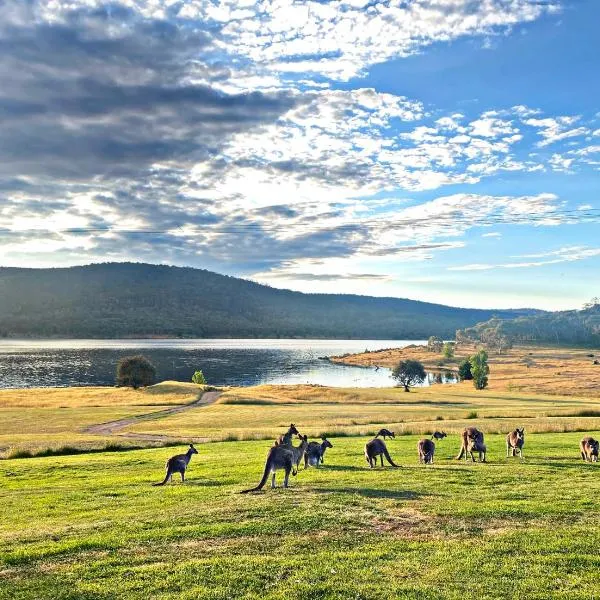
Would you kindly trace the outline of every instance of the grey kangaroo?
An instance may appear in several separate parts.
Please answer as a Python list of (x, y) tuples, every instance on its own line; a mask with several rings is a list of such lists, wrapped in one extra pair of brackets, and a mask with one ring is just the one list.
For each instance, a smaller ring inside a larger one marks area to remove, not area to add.
[(275, 478), (277, 470), (284, 470), (284, 480), (283, 487), (286, 488), (288, 487), (289, 476), (293, 469), (294, 459), (294, 453), (290, 445), (276, 444), (269, 450), (265, 464), (263, 475), (261, 480), (256, 487), (241, 491), (242, 494), (259, 491), (263, 488), (270, 474), (272, 475), (271, 488), (275, 488)]
[(580, 448), (581, 456), (584, 461), (597, 462), (599, 453), (600, 442), (591, 437), (587, 436), (581, 440), (580, 444)]
[(384, 456), (392, 467), (399, 467), (393, 461), (388, 452), (385, 442), (377, 438), (374, 438), (365, 445), (365, 457), (371, 468), (374, 468), (377, 464), (377, 457), (380, 457), (382, 467), (384, 466), (383, 461)]
[(483, 433), (474, 427), (467, 427), (462, 433), (461, 445), (461, 449), (459, 455), (455, 458), (459, 460), (464, 456), (465, 456), (468, 451), (468, 447), (470, 442), (475, 442), (482, 445), (484, 444), (484, 437)]
[(314, 442), (310, 442), (307, 447), (304, 457), (305, 465), (307, 469), (309, 465), (316, 467), (324, 463), (324, 455), (327, 448), (333, 448), (333, 446), (326, 437), (322, 437), (322, 443)]
[(394, 432), (384, 428), (382, 430), (381, 428), (375, 437), (376, 438), (380, 437), (379, 436), (383, 437), (385, 441), (387, 437), (391, 438), (395, 438), (395, 434)]
[(429, 439), (420, 439), (417, 444), (417, 449), (420, 463), (424, 463), (426, 464), (435, 462), (434, 461), (435, 443)]
[(292, 423), (289, 428), (285, 435), (281, 435), (275, 443), (280, 444), (291, 445), (292, 441), (293, 435), (300, 435), (295, 425)]
[(290, 446), (293, 454), (293, 464), (295, 468), (292, 473), (293, 475), (297, 475), (300, 463), (305, 455), (306, 449), (308, 445), (307, 435), (301, 436), (302, 435), (297, 436), (302, 440), (299, 446)]
[(479, 462), (486, 462), (486, 458), (487, 446), (483, 443), (482, 439), (469, 439), (465, 456), (465, 461), (467, 460), (467, 456), (470, 455), (473, 462), (475, 462), (474, 454), (476, 451), (479, 455)]
[(173, 474), (179, 472), (181, 476), (181, 481), (185, 482), (185, 472), (193, 454), (198, 454), (198, 452), (192, 444), (190, 444), (188, 451), (184, 454), (175, 455), (168, 459), (166, 463), (166, 474), (164, 479), (162, 482), (153, 484), (155, 486), (161, 486), (166, 484), (171, 479)]
[(435, 431), (432, 435), (432, 439), (439, 440), (437, 441), (444, 439), (448, 435), (444, 432)]
[(523, 453), (522, 449), (524, 444), (524, 428), (517, 428), (508, 434), (506, 438), (506, 443), (507, 457), (511, 456), (514, 457), (518, 453), (521, 460), (523, 457)]

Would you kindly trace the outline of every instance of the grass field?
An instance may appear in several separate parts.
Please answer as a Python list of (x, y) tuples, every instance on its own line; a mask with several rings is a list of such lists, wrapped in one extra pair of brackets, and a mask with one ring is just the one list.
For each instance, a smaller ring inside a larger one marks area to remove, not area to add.
[[(600, 389), (570, 394), (495, 388), (477, 393), (469, 383), (417, 389), (408, 394), (398, 389), (335, 389), (316, 386), (264, 386), (225, 390), (213, 405), (195, 405), (202, 387), (166, 382), (148, 389), (80, 388), (61, 390), (11, 390), (0, 393), (0, 456), (74, 448), (86, 454), (0, 460), (0, 599), (224, 598), (436, 598), (464, 600), (474, 598), (600, 598), (600, 465), (581, 462), (577, 446), (584, 432), (600, 437)], [(326, 455), (324, 468), (301, 471), (288, 488), (247, 495), (237, 493), (259, 482), (270, 441), (292, 422), (313, 438), (327, 432), (334, 446)], [(399, 435), (387, 445), (399, 468), (368, 469), (363, 454), (364, 442), (383, 424)], [(164, 461), (192, 440), (203, 441), (190, 466), (186, 485), (150, 486), (164, 477)], [(460, 430), (474, 424), (486, 433), (488, 464), (456, 462)], [(421, 434), (442, 428), (450, 435), (437, 444), (435, 465), (418, 465), (415, 445)], [(521, 424), (526, 428), (525, 460), (505, 459), (504, 433)], [(178, 448), (151, 447), (123, 452), (94, 452), (104, 447), (149, 446), (181, 442)], [(94, 433), (94, 425), (119, 420), (120, 428)]]

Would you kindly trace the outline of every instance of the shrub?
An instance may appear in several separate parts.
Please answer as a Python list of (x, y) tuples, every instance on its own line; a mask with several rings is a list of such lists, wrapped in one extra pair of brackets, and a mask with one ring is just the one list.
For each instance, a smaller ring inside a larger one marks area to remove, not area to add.
[(117, 386), (133, 387), (135, 389), (153, 384), (156, 376), (156, 370), (153, 364), (145, 357), (140, 355), (125, 357), (120, 359), (117, 366), (116, 381)]
[(207, 383), (202, 371), (203, 370), (196, 370), (193, 375), (191, 381), (196, 384), (203, 385)]
[(446, 359), (452, 359), (454, 356), (455, 347), (455, 343), (451, 342), (445, 342), (443, 348), (443, 354)]
[(466, 419), (477, 419), (478, 417), (478, 413), (475, 411), (471, 411), (466, 417)]
[(464, 360), (464, 361), (460, 363), (458, 370), (458, 376), (461, 381), (468, 380), (472, 380), (473, 376), (471, 370), (471, 364), (468, 358)]

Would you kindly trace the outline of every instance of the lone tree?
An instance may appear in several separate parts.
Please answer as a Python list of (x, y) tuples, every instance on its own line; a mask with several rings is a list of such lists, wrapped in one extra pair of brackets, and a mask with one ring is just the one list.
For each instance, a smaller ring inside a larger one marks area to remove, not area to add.
[(193, 375), (192, 378), (192, 383), (198, 384), (200, 385), (204, 385), (207, 383), (204, 375), (202, 371), (203, 370), (196, 370)]
[(471, 370), (471, 365), (470, 361), (467, 357), (463, 362), (461, 362), (458, 368), (458, 376), (461, 381), (468, 380), (472, 380), (473, 376)]
[(446, 342), (443, 346), (443, 354), (446, 359), (452, 359), (454, 356), (455, 347), (455, 343), (453, 342)]
[(475, 389), (480, 390), (484, 389), (488, 384), (489, 365), (488, 364), (488, 355), (485, 350), (481, 350), (476, 354), (471, 356), (470, 359), (471, 370)]
[(129, 386), (135, 389), (153, 384), (156, 376), (156, 369), (152, 363), (145, 357), (140, 355), (125, 357), (119, 360), (117, 367), (116, 382), (118, 386)]
[(410, 391), (409, 387), (422, 382), (426, 379), (426, 373), (423, 364), (419, 361), (407, 359), (400, 362), (396, 365), (392, 371), (392, 377), (404, 386), (405, 393)]
[(443, 345), (443, 340), (436, 336), (430, 336), (427, 343), (427, 351), (432, 352), (438, 353), (442, 351)]

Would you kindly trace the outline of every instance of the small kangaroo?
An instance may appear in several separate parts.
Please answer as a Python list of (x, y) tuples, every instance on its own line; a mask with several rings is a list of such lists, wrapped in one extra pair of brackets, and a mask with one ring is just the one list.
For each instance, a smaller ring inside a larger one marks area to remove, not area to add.
[(283, 444), (287, 445), (291, 445), (292, 441), (293, 435), (299, 435), (299, 432), (294, 424), (292, 423), (289, 428), (286, 434), (280, 436), (276, 442), (279, 445)]
[(516, 456), (517, 451), (521, 460), (523, 458), (523, 454), (522, 450), (524, 443), (524, 428), (517, 428), (508, 434), (506, 438), (506, 443), (507, 457), (512, 456), (512, 457)]
[(166, 474), (164, 480), (159, 483), (154, 483), (153, 486), (160, 486), (164, 485), (171, 480), (173, 474), (179, 472), (181, 476), (182, 484), (185, 480), (185, 472), (193, 454), (198, 454), (198, 452), (194, 446), (190, 444), (188, 451), (184, 454), (175, 455), (168, 459), (166, 463)]
[(310, 465), (318, 468), (319, 464), (324, 464), (324, 455), (327, 448), (333, 448), (333, 446), (326, 437), (322, 437), (322, 443), (314, 442), (315, 441), (309, 443), (304, 456), (305, 466), (306, 469)]
[(377, 438), (381, 435), (385, 441), (387, 437), (391, 438), (395, 438), (395, 434), (394, 432), (384, 428), (381, 428), (375, 437), (376, 438)]
[(258, 485), (253, 488), (241, 491), (240, 493), (244, 494), (261, 490), (264, 486), (269, 475), (272, 474), (271, 489), (276, 488), (275, 479), (277, 470), (284, 470), (284, 480), (283, 487), (286, 488), (288, 487), (289, 476), (293, 469), (294, 459), (294, 454), (290, 445), (283, 445), (276, 442), (269, 451), (267, 457), (262, 478)]
[(428, 439), (420, 439), (417, 444), (417, 448), (419, 459), (419, 463), (432, 464), (434, 461), (435, 444), (432, 440)]
[(459, 454), (456, 458), (456, 460), (460, 460), (467, 453), (468, 449), (469, 441), (478, 442), (483, 445), (484, 441), (484, 437), (483, 433), (474, 427), (468, 427), (462, 432), (462, 436), (461, 449)]
[(399, 467), (393, 461), (388, 452), (385, 442), (377, 438), (374, 438), (365, 445), (365, 457), (371, 468), (374, 468), (377, 464), (377, 457), (380, 457), (382, 467), (384, 466), (383, 461), (384, 456), (392, 467)]
[(301, 435), (297, 436), (302, 440), (299, 446), (291, 446), (292, 451), (293, 455), (293, 463), (295, 467), (292, 473), (294, 476), (298, 474), (299, 465), (305, 455), (306, 449), (308, 445), (307, 435), (302, 436)]
[(600, 442), (591, 437), (587, 436), (581, 440), (580, 445), (580, 450), (581, 456), (584, 461), (594, 462), (598, 462), (598, 458), (600, 445)]
[(435, 431), (432, 435), (432, 439), (439, 440), (437, 441), (444, 439), (448, 435), (444, 432)]

